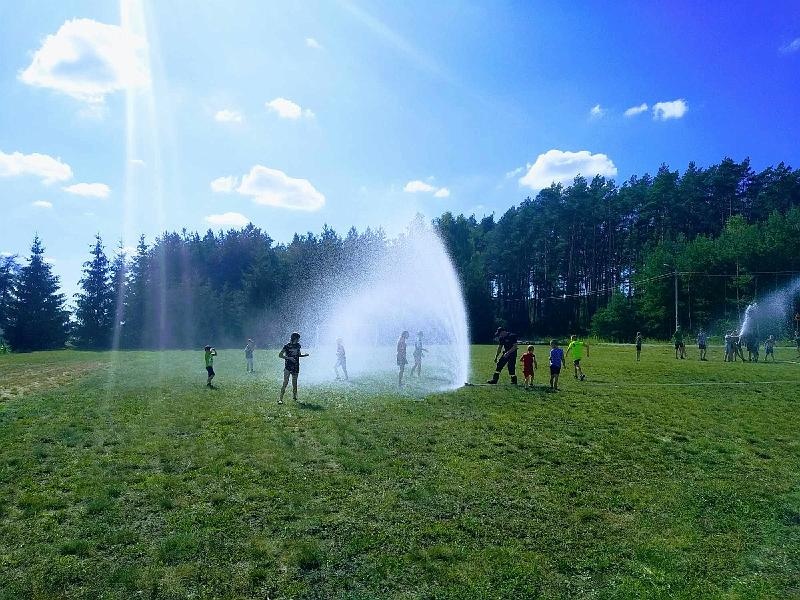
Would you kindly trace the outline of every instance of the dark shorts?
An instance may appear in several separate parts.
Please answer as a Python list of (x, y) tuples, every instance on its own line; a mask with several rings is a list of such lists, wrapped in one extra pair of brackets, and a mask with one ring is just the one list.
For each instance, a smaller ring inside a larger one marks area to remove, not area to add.
[(581, 359), (576, 359), (574, 360), (573, 361), (573, 365), (576, 367), (580, 366), (580, 363)]
[(397, 365), (399, 366), (403, 366), (407, 365), (408, 361), (406, 357), (404, 356), (398, 356), (397, 359)]
[(212, 366), (207, 366), (206, 369), (208, 376), (212, 377), (216, 375)]
[(765, 350), (765, 354), (774, 354), (774, 348), (766, 348)]
[(551, 376), (554, 375), (559, 375), (561, 370), (561, 366), (557, 366), (551, 365), (550, 368), (550, 372)]
[(706, 344), (699, 344), (699, 346), (698, 346), (700, 350), (706, 350), (707, 347)]
[(523, 376), (526, 377), (533, 377), (534, 375), (534, 370), (532, 369), (528, 369), (524, 367), (523, 368)]
[(637, 351), (641, 351), (642, 347), (642, 345), (640, 344), (636, 344), (636, 349)]

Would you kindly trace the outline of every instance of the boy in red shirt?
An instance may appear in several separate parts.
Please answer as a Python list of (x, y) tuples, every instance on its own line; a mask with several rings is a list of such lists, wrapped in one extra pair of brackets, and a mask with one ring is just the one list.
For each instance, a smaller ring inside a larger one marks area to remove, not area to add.
[(527, 352), (522, 355), (520, 361), (523, 365), (523, 374), (526, 387), (531, 388), (533, 385), (534, 372), (538, 365), (537, 363), (533, 345), (529, 345), (527, 348)]

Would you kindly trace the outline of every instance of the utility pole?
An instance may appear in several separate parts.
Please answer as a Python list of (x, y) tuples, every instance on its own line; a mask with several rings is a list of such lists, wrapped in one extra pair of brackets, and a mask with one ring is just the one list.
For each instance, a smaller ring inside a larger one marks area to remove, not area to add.
[(674, 298), (675, 320), (675, 329), (677, 330), (679, 326), (678, 311), (678, 276), (677, 267), (675, 267), (674, 274)]
[(677, 266), (673, 266), (663, 262), (663, 266), (672, 268), (674, 276), (674, 303), (675, 325), (675, 329), (679, 328), (678, 307), (678, 275)]

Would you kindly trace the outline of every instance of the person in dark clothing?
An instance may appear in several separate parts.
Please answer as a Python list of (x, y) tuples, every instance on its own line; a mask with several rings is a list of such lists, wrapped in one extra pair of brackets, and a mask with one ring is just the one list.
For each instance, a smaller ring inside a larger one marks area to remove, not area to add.
[(278, 403), (282, 405), (284, 396), (290, 377), (292, 382), (293, 399), (297, 402), (297, 384), (300, 367), (300, 358), (308, 357), (309, 354), (301, 352), (300, 334), (296, 332), (292, 332), (289, 343), (285, 344), (279, 354), (279, 358), (284, 360), (285, 364), (283, 382)]
[(498, 327), (495, 336), (498, 341), (498, 345), (495, 360), (496, 366), (495, 371), (491, 379), (486, 382), (490, 384), (497, 384), (502, 370), (506, 366), (511, 379), (511, 383), (517, 385), (516, 369), (518, 342), (518, 336), (506, 330), (502, 327)]

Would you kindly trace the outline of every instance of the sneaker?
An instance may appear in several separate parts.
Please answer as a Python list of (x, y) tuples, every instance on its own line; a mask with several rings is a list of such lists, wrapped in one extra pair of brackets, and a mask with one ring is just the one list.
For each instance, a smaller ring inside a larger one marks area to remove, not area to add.
[(279, 398), (277, 403), (280, 405), (284, 404), (283, 403), (283, 400)]
[(586, 377), (585, 374), (581, 374), (580, 379), (580, 381), (584, 381)]
[(498, 383), (498, 381), (493, 379), (491, 379), (486, 381), (487, 384), (491, 384), (493, 385)]

